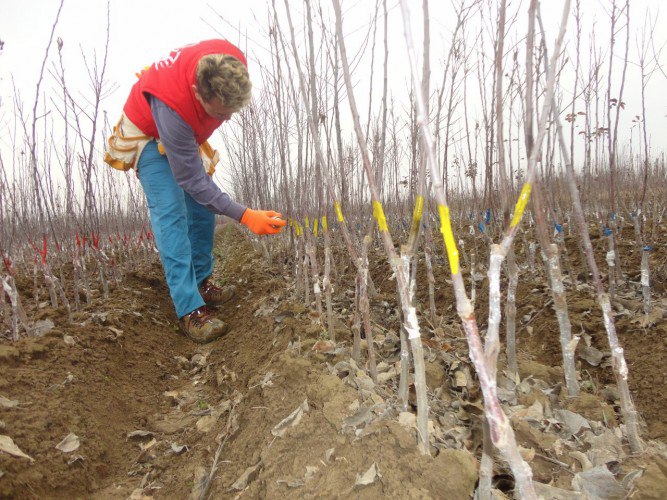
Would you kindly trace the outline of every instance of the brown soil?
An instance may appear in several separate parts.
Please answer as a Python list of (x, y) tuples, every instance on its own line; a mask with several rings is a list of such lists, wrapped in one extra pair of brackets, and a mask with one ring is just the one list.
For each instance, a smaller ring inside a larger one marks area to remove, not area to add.
[[(159, 264), (139, 266), (104, 300), (99, 296), (69, 324), (63, 312), (46, 307), (28, 312), (33, 320), (50, 318), (56, 326), (42, 337), (0, 344), (0, 395), (20, 403), (16, 407), (0, 408), (0, 434), (6, 435), (35, 462), (0, 452), (0, 498), (199, 498), (203, 479), (217, 463), (208, 491), (212, 498), (351, 498), (471, 498), (476, 484), (481, 435), (478, 412), (479, 392), (468, 364), (466, 342), (459, 327), (450, 286), (444, 284), (444, 260), (438, 256), (436, 302), (442, 319), (436, 330), (423, 321), (432, 412), (436, 427), (450, 432), (432, 446), (433, 459), (419, 455), (414, 428), (400, 424), (395, 407), (396, 378), (381, 386), (373, 386), (365, 373), (348, 364), (351, 333), (354, 277), (344, 254), (336, 255), (337, 283), (335, 302), (338, 348), (330, 355), (312, 347), (327, 336), (312, 312), (296, 294), (289, 267), (269, 266), (234, 229), (218, 236), (216, 281), (236, 284), (239, 296), (220, 308), (220, 316), (231, 324), (231, 333), (206, 347), (193, 344), (181, 335)], [(665, 321), (641, 329), (634, 316), (619, 316), (616, 326), (628, 359), (633, 396), (645, 423), (644, 438), (667, 441), (667, 417), (665, 413)], [(560, 385), (558, 329), (541, 269), (533, 273), (523, 268), (518, 293), (517, 328), (522, 374)], [(380, 359), (391, 365), (400, 358), (391, 338), (400, 330), (395, 305), (395, 287), (385, 262), (377, 252), (372, 257), (371, 273), (380, 294), (372, 303)], [(606, 421), (610, 429), (617, 425), (618, 403), (603, 392), (615, 383), (606, 358), (598, 368), (580, 361), (578, 368), (587, 389), (579, 400), (557, 403), (590, 419)], [(591, 336), (592, 345), (605, 352), (606, 338), (591, 290), (570, 288), (569, 302), (574, 334), (582, 330)], [(647, 498), (667, 475), (666, 460), (647, 455), (624, 462), (625, 471), (645, 469), (636, 498)], [(538, 455), (531, 463), (536, 480), (568, 489), (573, 472)], [(524, 423), (513, 420), (520, 444), (527, 448), (547, 447), (545, 436)], [(477, 282), (477, 306), (480, 329), (484, 328), (487, 280)], [(278, 437), (271, 430), (303, 404), (302, 418)], [(80, 447), (69, 454), (56, 449), (56, 445), (71, 432), (80, 438)], [(626, 269), (639, 269), (639, 257), (629, 244), (621, 250)], [(509, 494), (512, 484), (507, 470), (499, 464), (495, 486)], [(453, 373), (468, 369), (469, 387), (452, 387)], [(652, 255), (657, 282), (665, 272), (664, 255)], [(417, 291), (422, 311), (428, 311), (426, 289)], [(573, 266), (580, 267), (576, 247), (569, 249)], [(527, 407), (540, 398), (531, 392), (522, 403)], [(575, 471), (582, 469), (574, 461), (560, 457)], [(519, 246), (517, 258), (522, 265), (527, 259)], [(145, 436), (128, 437), (134, 431), (149, 431)], [(451, 408), (458, 408), (454, 426)], [(486, 262), (487, 256), (477, 255), (477, 262)], [(420, 283), (427, 283), (420, 268)], [(363, 477), (369, 484), (356, 484)]]

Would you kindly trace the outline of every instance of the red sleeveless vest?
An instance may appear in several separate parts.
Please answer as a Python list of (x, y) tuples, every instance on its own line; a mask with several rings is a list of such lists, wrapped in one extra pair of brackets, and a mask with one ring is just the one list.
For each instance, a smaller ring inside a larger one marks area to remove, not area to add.
[(246, 60), (242, 52), (229, 41), (214, 39), (190, 45), (172, 51), (169, 56), (154, 63), (139, 75), (139, 80), (134, 84), (123, 110), (129, 119), (145, 134), (152, 137), (159, 138), (158, 130), (152, 116), (149, 103), (145, 94), (151, 94), (163, 101), (177, 113), (193, 130), (198, 144), (204, 143), (222, 123), (206, 113), (194, 94), (191, 86), (196, 84), (196, 68), (199, 61), (203, 56), (211, 54), (226, 54), (234, 56), (247, 66)]

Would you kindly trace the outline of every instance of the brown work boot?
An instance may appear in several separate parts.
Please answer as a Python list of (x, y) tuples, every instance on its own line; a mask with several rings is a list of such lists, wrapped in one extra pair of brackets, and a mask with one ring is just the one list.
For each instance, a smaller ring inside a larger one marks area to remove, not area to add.
[(207, 306), (202, 306), (186, 315), (179, 320), (179, 324), (185, 335), (195, 342), (203, 344), (210, 342), (224, 335), (229, 330), (228, 326), (221, 320), (215, 317), (212, 311)]
[(233, 298), (236, 293), (236, 287), (232, 285), (221, 287), (216, 286), (209, 278), (206, 278), (199, 287), (199, 291), (207, 306), (216, 306), (221, 305)]

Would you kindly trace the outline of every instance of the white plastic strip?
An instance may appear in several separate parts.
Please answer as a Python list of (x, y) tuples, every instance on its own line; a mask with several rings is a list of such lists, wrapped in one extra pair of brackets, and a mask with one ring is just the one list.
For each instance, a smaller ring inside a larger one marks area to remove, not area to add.
[(413, 339), (420, 338), (420, 333), (416, 313), (415, 307), (409, 307), (408, 310), (405, 327), (408, 334), (408, 339)]

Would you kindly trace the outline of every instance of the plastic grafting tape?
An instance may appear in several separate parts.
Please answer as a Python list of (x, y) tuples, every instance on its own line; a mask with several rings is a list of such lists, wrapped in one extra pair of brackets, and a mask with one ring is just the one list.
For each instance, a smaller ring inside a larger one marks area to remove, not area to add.
[(424, 197), (420, 195), (418, 195), (416, 199), (415, 206), (413, 214), (413, 222), (418, 224), (421, 220), (423, 212), (424, 201)]
[(344, 222), (344, 219), (340, 202), (336, 201), (334, 203), (334, 208), (337, 218), (338, 222)]
[(321, 224), (324, 231), (327, 232), (328, 230), (328, 224), (327, 217), (325, 216), (323, 216), (321, 220)]
[(530, 197), (532, 186), (530, 183), (525, 183), (520, 194), (516, 204), (513, 217), (509, 227), (515, 227), (520, 221)]
[(443, 235), (445, 245), (452, 274), (458, 274), (459, 270), (459, 255), (458, 251), (452, 230), (449, 209), (449, 207), (444, 205), (439, 205), (438, 208), (441, 224), (440, 231)]
[(610, 236), (612, 234), (612, 230), (609, 228), (604, 228), (603, 232), (605, 236)]
[(422, 195), (417, 196), (413, 213), (412, 221), (410, 229), (410, 234), (415, 234), (418, 232), (420, 223), (422, 217), (424, 200)]
[(406, 323), (405, 327), (408, 334), (408, 338), (409, 340), (420, 338), (420, 332), (417, 319), (415, 306), (408, 309), (408, 314), (406, 319)]
[(379, 231), (388, 231), (387, 221), (381, 204), (379, 201), (373, 201), (373, 216), (377, 220)]
[(653, 247), (649, 245), (646, 245), (643, 247), (643, 251), (649, 252), (653, 250)]
[(313, 222), (313, 233), (316, 238), (318, 234), (319, 223), (318, 225), (318, 220), (316, 217)]
[(616, 256), (615, 251), (611, 250), (606, 253), (606, 261), (609, 267), (614, 267), (615, 265), (615, 258)]
[(306, 216), (304, 219), (304, 226), (307, 228), (311, 227), (310, 226), (309, 221), (309, 217)]

